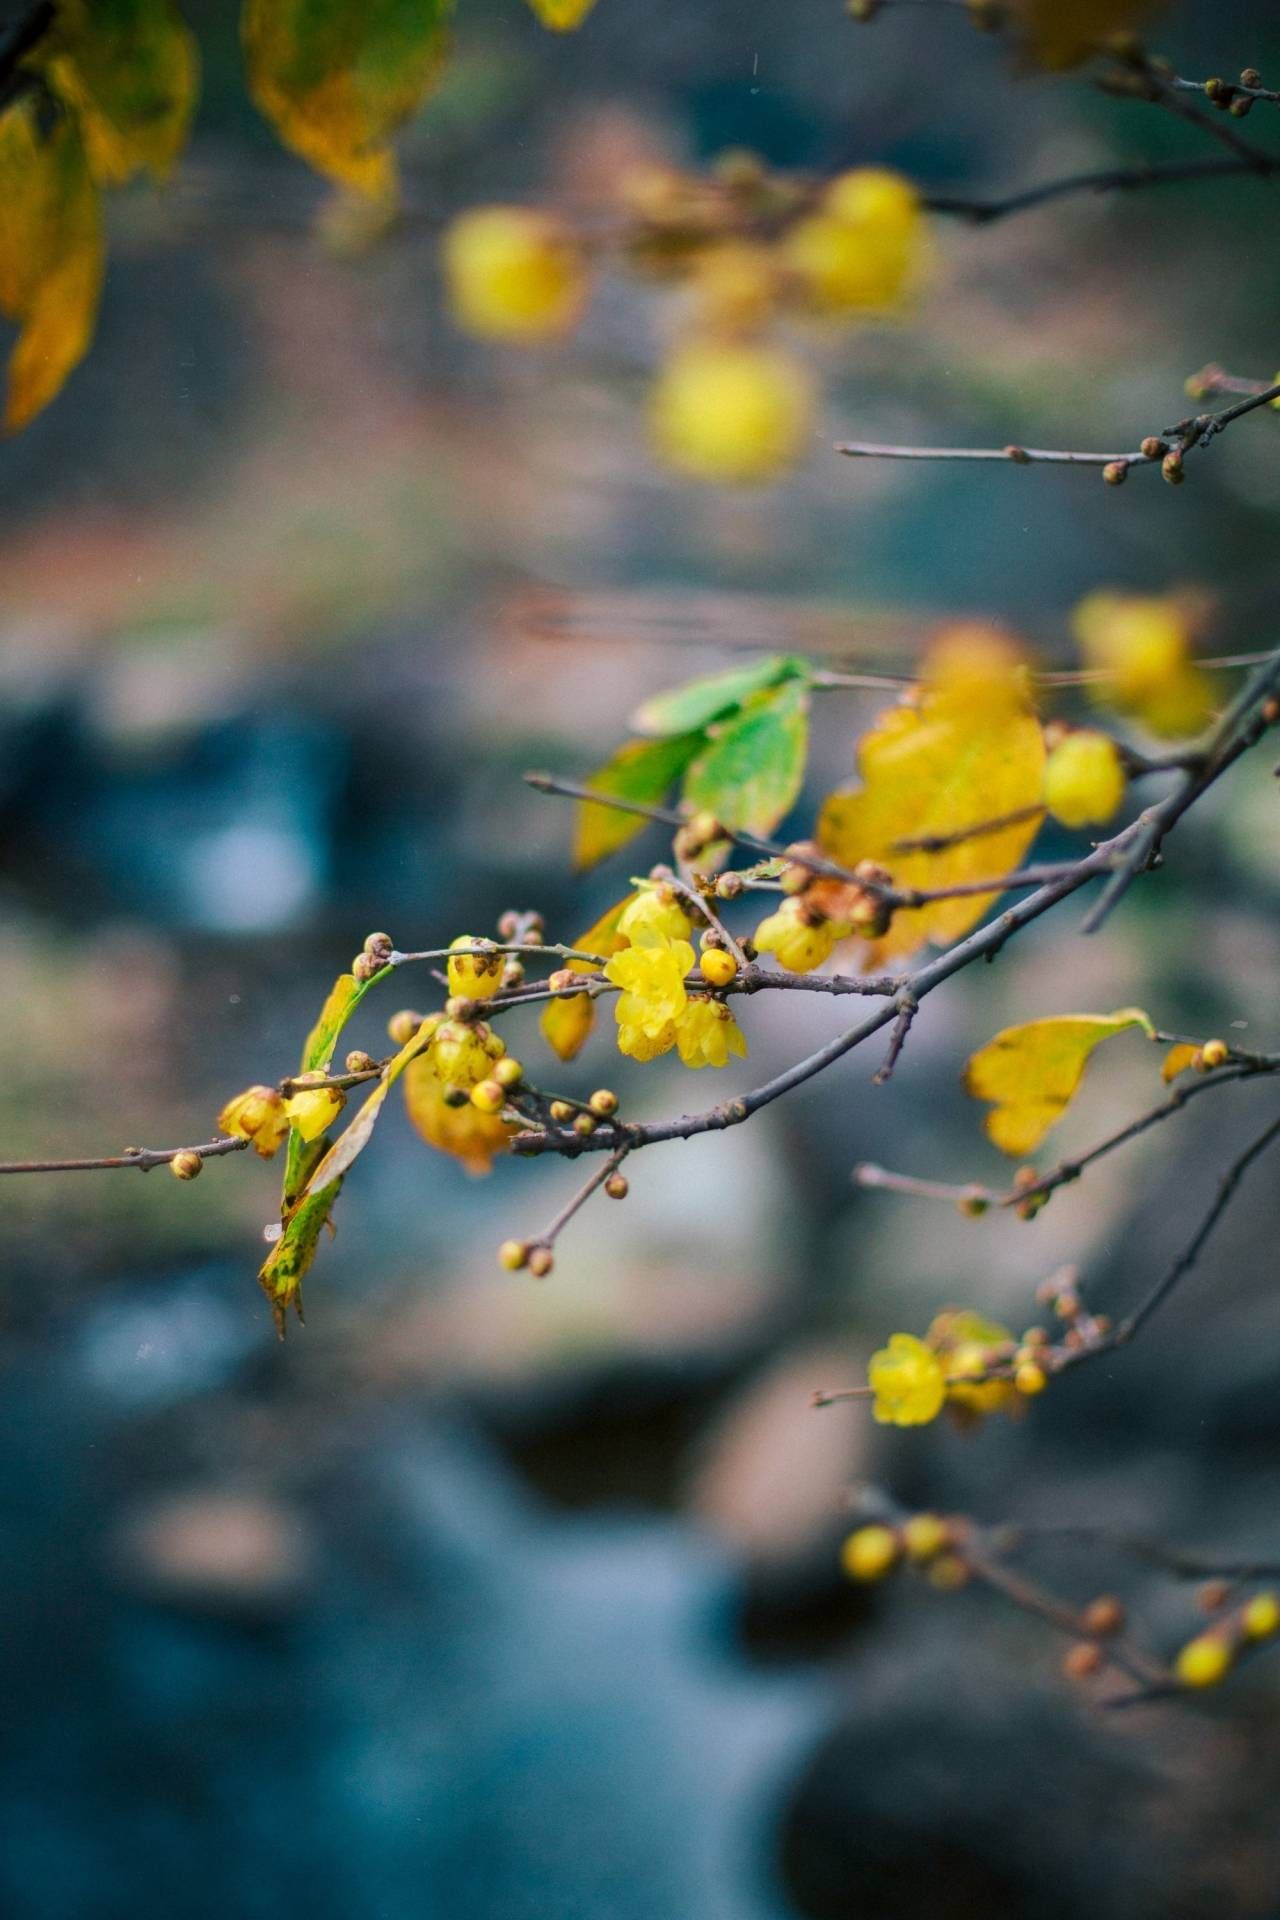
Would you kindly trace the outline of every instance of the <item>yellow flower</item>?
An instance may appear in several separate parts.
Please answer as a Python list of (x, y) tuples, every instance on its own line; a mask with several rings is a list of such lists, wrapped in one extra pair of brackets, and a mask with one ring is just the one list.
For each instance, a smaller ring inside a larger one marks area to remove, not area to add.
[(823, 919), (811, 926), (805, 907), (797, 899), (788, 899), (779, 909), (760, 923), (752, 937), (758, 951), (775, 953), (779, 963), (785, 970), (797, 973), (812, 972), (829, 958), (836, 942), (838, 931), (835, 923)]
[[(928, 1330), (928, 1340), (943, 1362), (948, 1401), (982, 1415), (1003, 1410), (1018, 1399), (1012, 1380), (980, 1378), (995, 1365), (1008, 1361), (1014, 1342), (1010, 1330), (971, 1309), (948, 1308), (936, 1316)], [(979, 1383), (966, 1384), (970, 1378)]]
[(260, 1157), (269, 1158), (276, 1152), (288, 1133), (289, 1123), (283, 1099), (276, 1089), (261, 1085), (250, 1088), (226, 1104), (218, 1116), (217, 1125), (223, 1133), (250, 1141)]
[(679, 347), (660, 374), (651, 397), (650, 427), (658, 452), (672, 465), (697, 479), (713, 482), (757, 482), (770, 479), (800, 459), (811, 431), (812, 387), (806, 372), (788, 354), (767, 345), (703, 340)]
[(403, 1076), (406, 1104), (411, 1122), (426, 1143), (457, 1158), (470, 1174), (488, 1173), (494, 1155), (506, 1149), (511, 1127), (497, 1114), (484, 1113), (468, 1102), (457, 1108), (445, 1101), (446, 1087), (457, 1082), (447, 1082), (439, 1073), (432, 1048), (406, 1066)]
[(469, 1089), (490, 1074), (491, 1063), (505, 1052), (505, 1045), (485, 1022), (467, 1023), (445, 1020), (435, 1029), (427, 1055), (444, 1085)]
[(1174, 1663), (1174, 1670), (1178, 1679), (1184, 1686), (1195, 1688), (1213, 1686), (1224, 1679), (1232, 1664), (1232, 1652), (1227, 1642), (1218, 1635), (1205, 1633), (1191, 1640), (1181, 1648)]
[(885, 169), (857, 169), (838, 177), (827, 190), (820, 210), (795, 225), (782, 248), (785, 260), (801, 282), (812, 305), (822, 311), (839, 314), (890, 309), (906, 294), (922, 263), (926, 241), (919, 195), (906, 179)]
[(841, 1548), (841, 1562), (844, 1570), (851, 1579), (861, 1583), (874, 1582), (892, 1571), (901, 1556), (901, 1541), (893, 1529), (881, 1524), (872, 1524), (860, 1528), (847, 1537)]
[(659, 887), (640, 890), (622, 912), (617, 924), (617, 933), (636, 945), (647, 935), (673, 940), (686, 940), (692, 931), (692, 922), (670, 889)]
[(710, 996), (695, 994), (688, 998), (685, 1010), (675, 1023), (675, 1036), (681, 1060), (688, 1067), (697, 1069), (707, 1065), (724, 1067), (731, 1053), (744, 1058), (748, 1050), (745, 1039), (728, 1006)]
[(345, 1104), (345, 1094), (340, 1090), (323, 1086), (297, 1092), (284, 1102), (284, 1110), (291, 1124), (308, 1144), (318, 1138), (341, 1112)]
[(560, 336), (574, 326), (586, 298), (587, 282), (581, 255), (571, 235), (552, 217), (521, 207), (489, 206), (475, 209), (454, 221), (444, 238), (444, 266), (449, 303), (457, 325), (473, 335), (527, 344)]
[(946, 1383), (942, 1361), (923, 1341), (910, 1334), (898, 1333), (891, 1336), (887, 1347), (872, 1355), (868, 1368), (868, 1382), (874, 1394), (873, 1415), (877, 1422), (902, 1426), (925, 1424), (936, 1417), (946, 1398)]
[(1124, 767), (1114, 741), (1104, 734), (1087, 728), (1069, 733), (1049, 754), (1044, 771), (1044, 800), (1050, 814), (1070, 829), (1109, 822), (1123, 801), (1127, 785)]
[(685, 939), (674, 940), (640, 929), (638, 942), (609, 959), (604, 970), (608, 979), (622, 990), (615, 1009), (620, 1049), (638, 1059), (648, 1059), (668, 1050), (675, 1040), (674, 1024), (684, 1012), (688, 1000), (683, 980), (694, 965), (693, 949)]
[(1190, 658), (1191, 634), (1186, 611), (1176, 598), (1141, 597), (1099, 591), (1088, 596), (1074, 610), (1072, 625), (1088, 666), (1103, 670), (1107, 677), (1094, 688), (1092, 697), (1121, 711), (1135, 714), (1154, 735), (1168, 738), (1185, 737), (1201, 729), (1211, 713), (1212, 697), (1208, 679)]
[(451, 943), (451, 956), (446, 964), (449, 990), (452, 995), (480, 999), (489, 998), (500, 989), (505, 956), (498, 951), (484, 952), (459, 952), (455, 955), (452, 950), (471, 948), (492, 944), (478, 941), (472, 936), (462, 934)]

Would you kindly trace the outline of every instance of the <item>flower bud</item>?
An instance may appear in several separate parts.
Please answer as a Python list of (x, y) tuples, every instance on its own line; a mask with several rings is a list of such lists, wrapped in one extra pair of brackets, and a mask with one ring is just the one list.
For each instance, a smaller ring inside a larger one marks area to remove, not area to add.
[(544, 1245), (537, 1245), (530, 1250), (527, 1261), (528, 1270), (536, 1279), (545, 1277), (553, 1270), (554, 1260), (551, 1249)]
[(202, 1170), (203, 1162), (200, 1154), (192, 1150), (184, 1150), (174, 1155), (169, 1162), (171, 1172), (176, 1179), (187, 1181), (197, 1178)]
[(388, 1037), (399, 1048), (407, 1045), (410, 1040), (414, 1038), (422, 1024), (423, 1015), (414, 1010), (404, 1009), (391, 1016), (387, 1026)]
[(508, 1238), (498, 1248), (498, 1259), (500, 1266), (509, 1271), (522, 1269), (528, 1262), (530, 1250), (526, 1242)]
[(607, 1196), (617, 1201), (626, 1198), (629, 1192), (629, 1183), (626, 1177), (620, 1173), (613, 1173), (605, 1183), (604, 1190)]

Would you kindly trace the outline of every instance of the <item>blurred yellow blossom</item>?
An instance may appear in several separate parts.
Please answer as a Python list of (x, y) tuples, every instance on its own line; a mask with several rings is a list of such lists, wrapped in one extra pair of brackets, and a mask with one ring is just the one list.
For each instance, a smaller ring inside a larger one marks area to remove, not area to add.
[(934, 1419), (943, 1406), (946, 1395), (946, 1384), (943, 1365), (938, 1355), (920, 1339), (907, 1333), (894, 1333), (886, 1347), (873, 1354), (868, 1366), (868, 1382), (874, 1395), (873, 1416), (879, 1423), (903, 1426), (926, 1424)]

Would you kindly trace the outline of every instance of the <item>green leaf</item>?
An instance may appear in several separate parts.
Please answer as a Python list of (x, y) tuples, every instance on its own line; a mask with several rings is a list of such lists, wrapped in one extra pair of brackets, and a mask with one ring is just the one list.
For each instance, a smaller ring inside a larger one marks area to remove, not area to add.
[(48, 74), (56, 92), (73, 105), (79, 116), (91, 172), (98, 183), (119, 186), (144, 169), (160, 180), (168, 174), (186, 139), (197, 95), (198, 59), (195, 42), (172, 0), (60, 0), (56, 25), (40, 56), (48, 56)]
[(387, 143), (397, 128), (417, 111), (443, 71), (452, 0), (245, 0), (241, 24), (250, 90), (255, 101), (285, 142), (312, 166), (353, 191), (375, 201), (392, 201), (396, 190), (395, 160)]
[(738, 709), (755, 694), (788, 680), (809, 678), (809, 664), (799, 656), (771, 655), (718, 675), (702, 678), (650, 698), (633, 714), (631, 724), (637, 732), (655, 737), (701, 730)]
[[(645, 804), (660, 804), (705, 741), (702, 732), (691, 732), (664, 739), (627, 741), (602, 768), (590, 775), (586, 784), (596, 791)], [(609, 807), (581, 802), (576, 811), (573, 858), (575, 869), (582, 872), (631, 841), (649, 823), (643, 818)]]
[(808, 686), (801, 680), (789, 679), (769, 691), (756, 694), (738, 714), (712, 729), (711, 742), (690, 768), (684, 784), (684, 799), (697, 810), (708, 810), (727, 826), (768, 835), (793, 805), (803, 782), (808, 744)]
[[(381, 974), (366, 982), (358, 982), (352, 974), (344, 973), (336, 980), (304, 1045), (299, 1073), (329, 1072), (339, 1036), (351, 1014)], [(287, 1220), (299, 1195), (329, 1144), (326, 1136), (305, 1144), (296, 1129), (291, 1129), (287, 1142), (281, 1208), (282, 1220)]]
[(302, 1317), (301, 1284), (314, 1258), (321, 1231), (329, 1221), (332, 1207), (342, 1183), (340, 1178), (318, 1192), (306, 1195), (284, 1222), (280, 1238), (260, 1270), (258, 1280), (269, 1300), (279, 1336), (284, 1337), (288, 1307), (292, 1305), (300, 1321)]

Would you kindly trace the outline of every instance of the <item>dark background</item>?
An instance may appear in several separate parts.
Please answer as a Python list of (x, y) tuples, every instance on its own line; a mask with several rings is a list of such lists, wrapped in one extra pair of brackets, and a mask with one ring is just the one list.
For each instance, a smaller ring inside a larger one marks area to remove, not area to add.
[[(1276, 1183), (1260, 1170), (1199, 1271), (1133, 1352), (1062, 1382), (1022, 1423), (885, 1435), (860, 1408), (808, 1412), (809, 1389), (859, 1378), (870, 1348), (954, 1298), (1025, 1326), (1038, 1280), (1071, 1259), (1101, 1306), (1136, 1297), (1208, 1203), (1217, 1166), (1260, 1125), (1266, 1087), (1231, 1090), (1061, 1194), (1033, 1226), (852, 1190), (858, 1158), (950, 1179), (1005, 1177), (958, 1082), (965, 1052), (1011, 1019), (1139, 1002), (1163, 1025), (1275, 1046), (1275, 783), (1258, 755), (1196, 815), (1101, 939), (1081, 941), (1074, 904), (927, 1004), (889, 1089), (862, 1056), (736, 1133), (644, 1157), (625, 1208), (587, 1209), (544, 1286), (497, 1270), (493, 1248), (549, 1218), (577, 1179), (567, 1166), (506, 1165), (474, 1184), (389, 1112), (308, 1283), (308, 1325), (278, 1347), (254, 1278), (277, 1175), (248, 1157), (211, 1164), (197, 1185), (102, 1175), (5, 1182), (1, 1288), (0, 1907), (17, 1920), (149, 1914), (568, 1920), (785, 1920), (786, 1916), (1262, 1914), (1276, 1910), (1277, 1683), (1263, 1659), (1209, 1703), (1101, 1718), (1059, 1678), (1052, 1636), (985, 1595), (843, 1588), (835, 1571), (848, 1487), (870, 1476), (910, 1503), (1127, 1526), (1233, 1552), (1277, 1549)], [(643, 441), (642, 394), (678, 306), (609, 278), (572, 344), (531, 356), (475, 348), (447, 324), (435, 264), (440, 215), (494, 196), (582, 206), (630, 160), (750, 146), (781, 167), (890, 163), (938, 190), (992, 192), (1116, 158), (1197, 153), (1195, 131), (1066, 79), (1028, 78), (952, 9), (904, 6), (859, 29), (829, 0), (604, 0), (577, 36), (546, 36), (516, 0), (463, 7), (449, 79), (404, 141), (409, 219), (375, 254), (344, 259), (315, 233), (324, 191), (258, 121), (243, 91), (231, 7), (190, 6), (206, 65), (197, 135), (169, 191), (117, 197), (105, 307), (92, 355), (48, 413), (0, 454), (0, 1156), (69, 1155), (205, 1138), (226, 1095), (288, 1071), (328, 984), (373, 926), (416, 948), (535, 904), (572, 939), (660, 843), (572, 883), (566, 810), (519, 784), (531, 764), (583, 773), (610, 748), (639, 697), (758, 642), (902, 664), (942, 616), (994, 615), (1064, 659), (1070, 605), (1095, 586), (1205, 589), (1223, 651), (1270, 642), (1278, 475), (1271, 415), (1242, 421), (1176, 492), (1141, 474), (1118, 493), (1074, 472), (842, 465), (834, 438), (1125, 446), (1184, 411), (1182, 380), (1209, 358), (1262, 377), (1277, 365), (1277, 185), (1252, 180), (1069, 203), (977, 232), (939, 223), (934, 283), (909, 317), (837, 339), (798, 336), (827, 381), (811, 459), (765, 492), (699, 491), (654, 466)], [(1280, 69), (1271, 7), (1174, 7), (1157, 40), (1188, 74)], [(1155, 1097), (1154, 1055), (1131, 1036), (1100, 1061), (1053, 1148), (1085, 1144)], [(715, 1089), (755, 1084), (833, 1029), (835, 1007), (751, 1005), (751, 1056)], [(843, 776), (876, 701), (840, 694), (820, 703), (808, 806)], [(1165, 1651), (1195, 1628), (1190, 1596), (1153, 1580), (1129, 1590)], [(1132, 1575), (1076, 1553), (1048, 1571), (1077, 1598)], [(690, 1097), (679, 1071), (650, 1066), (626, 1083), (653, 1113)], [(623, 1082), (606, 1028), (574, 1083)], [(386, 996), (350, 1032), (377, 1046)]]

